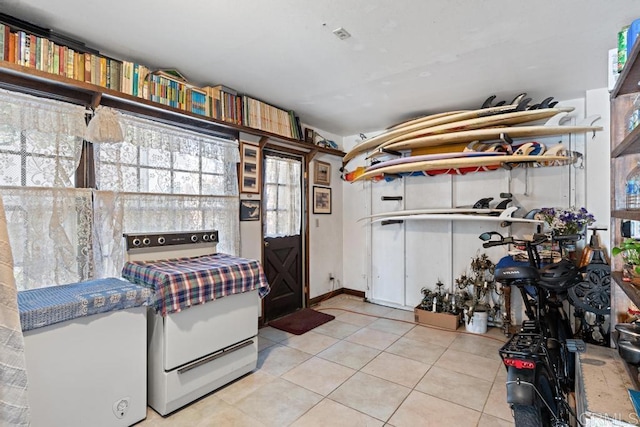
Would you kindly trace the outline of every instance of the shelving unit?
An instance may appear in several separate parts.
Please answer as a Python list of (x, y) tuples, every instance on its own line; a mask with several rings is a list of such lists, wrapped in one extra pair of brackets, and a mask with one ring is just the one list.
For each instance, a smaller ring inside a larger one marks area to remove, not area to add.
[(5, 61), (0, 61), (0, 87), (7, 89), (44, 97), (51, 98), (93, 107), (100, 105), (111, 107), (117, 109), (200, 132), (237, 138), (240, 132), (255, 135), (261, 138), (261, 146), (270, 144), (281, 146), (306, 154), (307, 158), (312, 157), (317, 153), (324, 153), (336, 156), (342, 157), (346, 154), (340, 150), (333, 149), (259, 130), (192, 113), (96, 85), (44, 72)]
[[(626, 177), (640, 159), (640, 126), (627, 134), (627, 127), (626, 118), (632, 107), (635, 97), (640, 95), (640, 44), (636, 43), (618, 80), (611, 94), (611, 237), (610, 248), (619, 245), (623, 238), (621, 234), (621, 225), (624, 220), (640, 221), (640, 210), (626, 210), (626, 200), (625, 187)], [(612, 326), (619, 322), (618, 316), (626, 312), (630, 301), (640, 307), (640, 288), (628, 282), (622, 281), (622, 260), (618, 257), (613, 257), (611, 261), (613, 282), (618, 286), (612, 286)]]

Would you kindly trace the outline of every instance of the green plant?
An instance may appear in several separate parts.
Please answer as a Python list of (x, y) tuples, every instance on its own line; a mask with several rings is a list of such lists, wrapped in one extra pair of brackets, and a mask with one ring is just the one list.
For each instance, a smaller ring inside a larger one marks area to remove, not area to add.
[(622, 255), (624, 262), (629, 265), (633, 266), (636, 273), (640, 274), (640, 241), (630, 238), (625, 238), (620, 246), (613, 247), (611, 252), (613, 256)]

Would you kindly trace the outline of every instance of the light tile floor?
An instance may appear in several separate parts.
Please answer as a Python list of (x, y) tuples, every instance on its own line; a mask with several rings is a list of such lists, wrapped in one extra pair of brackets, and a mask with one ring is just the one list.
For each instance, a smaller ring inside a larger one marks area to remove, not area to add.
[(497, 352), (505, 339), (499, 330), (490, 328), (486, 335), (467, 334), (463, 328), (453, 332), (435, 329), (413, 323), (413, 313), (367, 303), (353, 296), (339, 295), (313, 308), (337, 316), (333, 320), (299, 337), (267, 326), (259, 330), (259, 353), (257, 369), (250, 374), (166, 417), (162, 417), (148, 407), (147, 418), (138, 426), (293, 426), (297, 427), (316, 426), (395, 426), (514, 426), (511, 411), (506, 403), (505, 386), (506, 375)]

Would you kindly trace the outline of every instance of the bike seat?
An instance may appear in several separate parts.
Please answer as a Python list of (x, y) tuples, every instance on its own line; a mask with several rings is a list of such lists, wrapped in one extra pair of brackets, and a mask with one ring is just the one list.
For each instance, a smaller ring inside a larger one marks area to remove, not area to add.
[(509, 267), (496, 268), (494, 275), (496, 281), (503, 282), (512, 282), (517, 280), (530, 281), (536, 281), (540, 279), (540, 275), (537, 269), (533, 267), (527, 266), (507, 266)]

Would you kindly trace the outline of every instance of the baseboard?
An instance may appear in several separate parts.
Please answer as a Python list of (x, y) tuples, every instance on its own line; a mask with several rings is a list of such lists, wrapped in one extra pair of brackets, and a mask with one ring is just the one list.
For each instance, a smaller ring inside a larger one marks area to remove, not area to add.
[(336, 296), (342, 294), (346, 294), (358, 297), (364, 300), (365, 296), (365, 292), (346, 288), (341, 288), (336, 290), (335, 290), (316, 297), (309, 300), (309, 306), (316, 305), (325, 300)]

